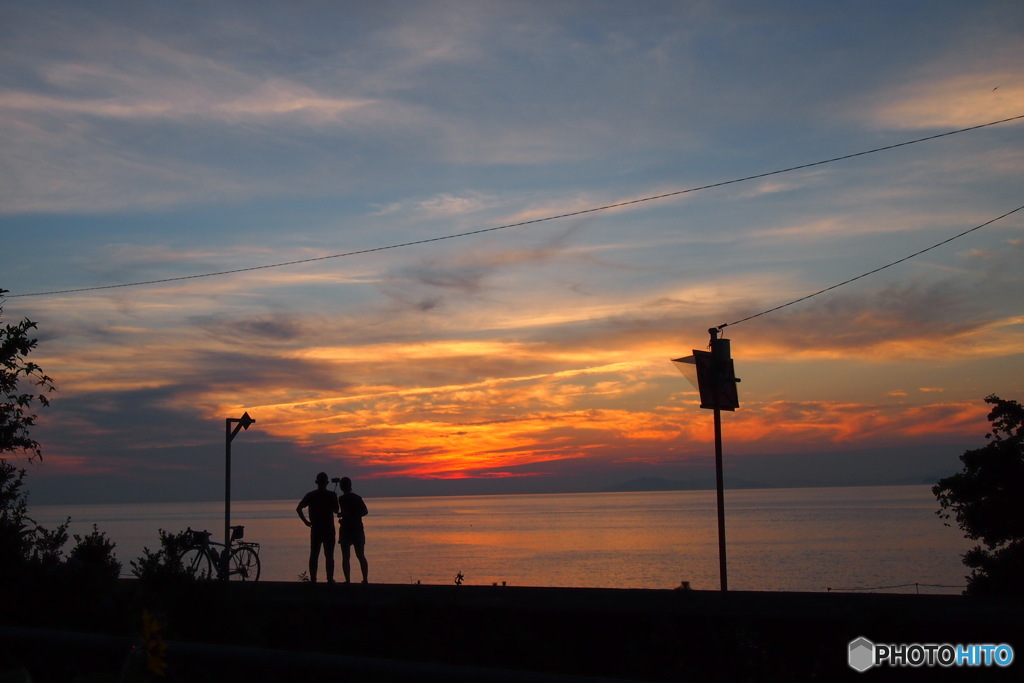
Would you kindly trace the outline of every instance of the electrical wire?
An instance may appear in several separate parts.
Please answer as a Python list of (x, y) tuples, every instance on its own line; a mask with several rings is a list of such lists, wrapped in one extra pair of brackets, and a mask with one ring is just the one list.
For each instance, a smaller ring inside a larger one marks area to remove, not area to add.
[(661, 194), (599, 206), (581, 210), (459, 233), (318, 257), (191, 275), (124, 283), (59, 290), (16, 294), (8, 293), (6, 298), (12, 298), (66, 294), (158, 284), (227, 275), (273, 268), (278, 268), (420, 245), (573, 217), (649, 202), (810, 168), (963, 133), (1022, 119), (1024, 114), (1017, 116), (884, 146), (814, 162)]
[(718, 329), (736, 325), (785, 308), (838, 288), (845, 285), (869, 276), (937, 248), (987, 226), (1024, 209), (1024, 204), (999, 216), (926, 248), (857, 276), (794, 300), (733, 322), (720, 325)]
[(861, 592), (866, 591), (871, 592), (879, 590), (884, 590), (914, 586), (920, 594), (919, 587), (948, 588), (963, 589), (968, 586), (965, 585), (932, 584), (915, 582), (911, 583), (886, 586), (846, 588), (837, 588), (827, 587), (826, 591), (831, 592), (835, 591), (840, 592)]

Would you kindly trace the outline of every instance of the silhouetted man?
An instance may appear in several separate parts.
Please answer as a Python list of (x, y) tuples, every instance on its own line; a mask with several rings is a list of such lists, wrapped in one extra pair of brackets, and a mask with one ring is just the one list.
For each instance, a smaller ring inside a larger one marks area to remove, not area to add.
[(368, 583), (368, 564), (364, 554), (365, 536), (362, 518), (369, 513), (362, 498), (351, 491), (352, 486), (351, 481), (348, 477), (342, 477), (340, 484), (342, 492), (338, 499), (339, 506), (340, 536), (339, 543), (342, 549), (342, 565), (345, 583), (350, 583), (350, 551), (354, 547), (356, 556), (359, 562), (362, 575), (362, 583)]
[[(316, 583), (319, 555), (322, 547), (324, 551), (327, 580), (330, 584), (334, 582), (334, 562), (333, 547), (335, 540), (333, 517), (339, 510), (339, 501), (333, 492), (326, 490), (329, 479), (327, 473), (321, 472), (316, 477), (317, 489), (306, 494), (296, 507), (296, 512), (306, 526), (310, 528), (309, 578), (311, 582)], [(306, 507), (309, 511), (309, 519), (303, 514)]]

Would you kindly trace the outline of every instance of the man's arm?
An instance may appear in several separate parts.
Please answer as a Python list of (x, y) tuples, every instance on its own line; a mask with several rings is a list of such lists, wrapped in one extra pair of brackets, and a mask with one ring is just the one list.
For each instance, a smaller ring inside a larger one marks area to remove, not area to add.
[(304, 508), (308, 507), (308, 494), (300, 501), (296, 508), (296, 511), (299, 517), (307, 527), (312, 526), (310, 522), (306, 517), (304, 513)]

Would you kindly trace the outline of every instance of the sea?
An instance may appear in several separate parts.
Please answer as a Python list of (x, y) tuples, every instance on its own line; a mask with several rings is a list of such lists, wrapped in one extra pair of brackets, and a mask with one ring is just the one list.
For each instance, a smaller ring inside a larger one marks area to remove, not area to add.
[[(366, 499), (370, 513), (365, 519), (370, 582), (400, 584), (452, 584), (460, 574), (465, 585), (627, 588), (719, 590), (721, 586), (717, 508), (715, 490), (524, 495), (381, 498)], [(725, 491), (726, 573), (729, 590), (822, 592), (826, 591), (949, 594), (962, 593), (967, 572), (960, 556), (973, 545), (955, 525), (947, 527), (935, 513), (939, 506), (927, 485), (733, 490)], [(207, 529), (216, 541), (223, 540), (224, 501), (184, 503), (55, 505), (31, 506), (30, 516), (49, 529), (71, 517), (70, 534), (86, 535), (96, 527), (112, 541), (124, 576), (131, 576), (131, 561), (159, 547), (159, 530)], [(245, 540), (260, 543), (261, 581), (301, 581), (308, 566), (309, 532), (295, 513), (296, 500), (231, 501), (231, 524), (245, 525)], [(358, 565), (352, 557), (353, 580), (360, 580)], [(336, 549), (337, 575), (341, 577), (340, 549)]]

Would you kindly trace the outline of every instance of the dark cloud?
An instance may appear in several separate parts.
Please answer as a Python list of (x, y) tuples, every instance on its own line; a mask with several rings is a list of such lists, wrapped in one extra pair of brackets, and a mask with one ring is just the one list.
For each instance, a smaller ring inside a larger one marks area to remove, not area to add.
[(326, 360), (296, 358), (255, 349), (232, 351), (198, 351), (186, 356), (186, 366), (175, 373), (172, 379), (176, 391), (183, 400), (195, 392), (237, 392), (250, 391), (254, 388), (265, 387), (293, 392), (298, 396), (315, 390), (340, 391), (353, 384), (339, 374), (332, 364)]
[[(1015, 285), (1024, 286), (1024, 272), (1018, 266), (1024, 258), (1024, 243), (1008, 242), (1000, 252), (968, 253), (954, 274), (937, 280), (917, 277), (878, 284), (868, 278), (725, 329), (724, 334), (751, 338), (759, 345), (772, 344), (798, 352), (862, 352), (899, 342), (927, 346), (954, 343), (981, 333), (994, 323), (1019, 314)], [(693, 337), (691, 343), (706, 340), (705, 331), (711, 326), (753, 315), (767, 309), (748, 305), (708, 316), (707, 303), (663, 298), (639, 303), (634, 312), (551, 325), (529, 333), (534, 342), (551, 348), (570, 347), (595, 350), (678, 345), (686, 346), (685, 336)]]
[(65, 452), (85, 450), (102, 455), (106, 449), (113, 451), (145, 443), (154, 448), (193, 440), (213, 423), (209, 419), (205, 420), (188, 407), (182, 409), (178, 400), (185, 390), (179, 386), (168, 387), (86, 392), (69, 396), (63, 395), (55, 399), (40, 421), (40, 433), (47, 444)]
[[(92, 449), (87, 446), (76, 450), (76, 456), (104, 463), (104, 467), (68, 474), (55, 470), (44, 461), (29, 466), (28, 486), (33, 504), (61, 504), (85, 502), (132, 502), (145, 503), (179, 501), (224, 500), (226, 450), (222, 423), (202, 435), (204, 441), (195, 444), (169, 447)], [(319, 471), (339, 472), (336, 463), (293, 443), (269, 440), (259, 434), (258, 425), (238, 434), (232, 443), (232, 500), (275, 499), (297, 499), (312, 487), (315, 474)], [(220, 438), (210, 438), (213, 432)]]
[(813, 300), (744, 323), (745, 328), (755, 328), (761, 341), (772, 341), (796, 349), (823, 351), (865, 351), (898, 342), (921, 343), (923, 352), (927, 346), (965, 340), (1013, 314), (1013, 303), (1007, 298), (1012, 296), (1005, 277), (1001, 281), (964, 276), (928, 283), (918, 282), (896, 283), (875, 287), (861, 285), (860, 290), (830, 293)]
[[(443, 258), (425, 260), (395, 269), (379, 287), (384, 294), (406, 306), (425, 311), (441, 307), (449, 296), (462, 300), (486, 294), (497, 302), (507, 294), (494, 283), (511, 271), (546, 264), (556, 259), (565, 257), (569, 242), (591, 219), (575, 221), (556, 229), (535, 246), (516, 248), (503, 245), (499, 248), (475, 251), (470, 249), (455, 252)], [(591, 257), (581, 257), (592, 262)]]
[(140, 443), (156, 449), (174, 444), (183, 446), (207, 439), (210, 434), (218, 432), (225, 416), (204, 414), (200, 406), (207, 401), (211, 391), (251, 395), (263, 386), (287, 390), (293, 396), (306, 392), (343, 391), (351, 383), (326, 371), (323, 363), (270, 355), (221, 352), (202, 352), (194, 355), (186, 365), (175, 372), (160, 376), (159, 386), (122, 389), (116, 387), (58, 393), (47, 411), (41, 416), (39, 440), (59, 452), (77, 455), (87, 453), (105, 457), (107, 453), (137, 449)]
[(404, 306), (423, 312), (427, 312), (444, 307), (447, 297), (454, 296), (460, 299), (477, 296), (484, 290), (484, 282), (490, 273), (488, 268), (482, 266), (464, 265), (447, 265), (425, 263), (406, 267), (400, 269), (379, 286), (381, 291), (391, 299)]
[(241, 319), (222, 319), (211, 316), (202, 316), (194, 318), (190, 323), (219, 340), (242, 344), (251, 343), (260, 345), (290, 342), (308, 337), (313, 333), (307, 323), (295, 316), (275, 315), (277, 316), (259, 316)]

